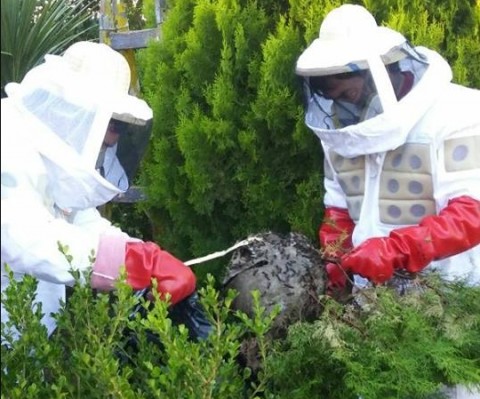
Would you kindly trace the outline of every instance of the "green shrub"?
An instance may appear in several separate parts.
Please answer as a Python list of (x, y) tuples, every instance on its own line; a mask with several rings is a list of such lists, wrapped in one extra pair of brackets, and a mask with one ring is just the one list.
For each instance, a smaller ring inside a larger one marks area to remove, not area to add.
[[(2, 304), (10, 311), (11, 321), (0, 324), (3, 339), (1, 363), (1, 386), (2, 398), (165, 398), (233, 398), (254, 398), (265, 389), (266, 376), (251, 382), (249, 368), (242, 368), (238, 360), (243, 337), (252, 335), (256, 337), (261, 353), (265, 356), (268, 343), (264, 337), (275, 315), (267, 315), (257, 306), (255, 319), (249, 319), (246, 315), (233, 311), (230, 307), (235, 294), (231, 290), (223, 298), (213, 287), (213, 278), (208, 277), (208, 285), (199, 291), (204, 306), (213, 326), (213, 331), (208, 338), (197, 342), (189, 339), (185, 325), (173, 325), (168, 313), (168, 304), (156, 297), (153, 303), (135, 297), (129, 287), (121, 282), (113, 294), (94, 293), (87, 285), (81, 285), (79, 273), (75, 273), (77, 284), (57, 317), (58, 327), (50, 339), (40, 321), (42, 315), (41, 306), (33, 306), (37, 282), (32, 276), (26, 276), (20, 281), (15, 281), (10, 271), (11, 284), (2, 294)], [(135, 308), (150, 309), (145, 317), (140, 317), (140, 311), (134, 317), (131, 310)], [(10, 332), (13, 326), (22, 334), (16, 341)]]
[(386, 287), (377, 287), (358, 293), (357, 302), (363, 302), (361, 307), (356, 303), (345, 307), (325, 296), (325, 310), (319, 320), (311, 324), (299, 323), (291, 327), (286, 341), (281, 343), (268, 358), (269, 369), (273, 371), (272, 382), (273, 390), (283, 398), (329, 398), (356, 399), (360, 396), (369, 399), (404, 398), (415, 399), (440, 397), (439, 389), (444, 385), (467, 384), (480, 386), (480, 287), (469, 287), (461, 282), (445, 283), (434, 276), (415, 281), (416, 289), (403, 296)]
[[(287, 338), (272, 341), (267, 336), (277, 311), (267, 316), (259, 305), (258, 292), (253, 292), (255, 311), (252, 318), (231, 308), (235, 293), (231, 291), (224, 295), (215, 290), (213, 278), (209, 276), (207, 285), (198, 292), (214, 329), (207, 339), (199, 341), (190, 340), (184, 325), (174, 325), (169, 316), (167, 303), (156, 299), (152, 303), (135, 297), (125, 284), (120, 284), (112, 295), (94, 293), (89, 287), (78, 282), (57, 318), (59, 327), (49, 339), (40, 321), (42, 308), (32, 307), (36, 280), (28, 275), (20, 281), (14, 281), (2, 294), (2, 304), (12, 313), (10, 322), (2, 324), (1, 390), (3, 398), (182, 398), (203, 399), (207, 398), (326, 399), (390, 398), (431, 399), (440, 397), (439, 389), (445, 385), (463, 384), (480, 386), (480, 287), (469, 287), (460, 282), (446, 283), (433, 276), (415, 282), (417, 289), (402, 297), (385, 286), (367, 290), (357, 296), (357, 304), (341, 305), (328, 297), (319, 298), (324, 307), (323, 315), (313, 323), (298, 323), (290, 326)], [(244, 343), (255, 343), (254, 355), (258, 364), (253, 370), (240, 361), (245, 349)], [(18, 340), (13, 340), (7, 331), (13, 326), (22, 334)], [(150, 310), (142, 317), (138, 313), (132, 318), (133, 308)]]
[[(148, 199), (144, 206), (152, 220), (157, 240), (182, 259), (188, 259), (226, 248), (251, 233), (267, 230), (286, 232), (291, 230), (304, 231), (312, 240), (321, 217), (322, 188), (320, 183), (321, 153), (315, 138), (303, 125), (301, 87), (294, 74), (294, 63), (302, 40), (299, 30), (285, 18), (278, 18), (289, 10), (287, 1), (206, 1), (176, 0), (171, 2), (162, 29), (162, 41), (152, 43), (140, 55), (141, 75), (145, 98), (154, 110), (153, 138), (142, 171), (142, 185), (147, 188)], [(224, 265), (213, 262), (198, 270), (199, 279), (207, 272), (215, 272)]]

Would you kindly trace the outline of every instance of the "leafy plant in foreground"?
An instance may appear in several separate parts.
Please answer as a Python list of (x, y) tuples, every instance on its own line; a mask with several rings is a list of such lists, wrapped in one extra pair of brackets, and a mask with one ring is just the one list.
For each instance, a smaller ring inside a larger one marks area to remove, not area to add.
[(272, 382), (274, 389), (281, 397), (298, 398), (376, 398), (428, 398), (441, 397), (441, 387), (458, 384), (480, 385), (480, 287), (470, 287), (461, 282), (444, 282), (433, 275), (416, 279), (407, 294), (401, 296), (396, 291), (386, 287), (371, 288), (357, 294), (355, 302), (345, 307), (327, 297), (323, 298), (325, 310), (319, 320), (312, 324), (300, 323), (291, 327), (286, 341), (269, 357), (270, 369), (274, 371)]
[[(1, 386), (2, 398), (37, 398), (41, 397), (70, 398), (74, 397), (103, 398), (254, 398), (266, 388), (266, 377), (260, 376), (251, 384), (249, 370), (241, 367), (238, 360), (242, 339), (247, 333), (255, 336), (265, 354), (267, 350), (264, 336), (275, 315), (264, 315), (257, 302), (255, 319), (251, 319), (230, 309), (235, 294), (232, 290), (223, 297), (213, 288), (213, 278), (209, 277), (207, 286), (199, 291), (202, 301), (214, 328), (207, 339), (198, 342), (190, 339), (185, 325), (175, 325), (169, 317), (169, 305), (155, 294), (155, 300), (139, 299), (125, 283), (119, 283), (115, 291), (109, 294), (93, 292), (87, 284), (81, 284), (90, 277), (72, 271), (78, 282), (57, 317), (58, 328), (50, 338), (40, 322), (42, 315), (41, 306), (34, 305), (37, 282), (31, 275), (17, 281), (9, 270), (10, 285), (2, 294), (2, 303), (11, 314), (10, 322), (0, 324), (3, 339), (1, 364)], [(143, 317), (131, 310), (140, 308), (147, 310)], [(15, 338), (12, 327), (22, 334)]]

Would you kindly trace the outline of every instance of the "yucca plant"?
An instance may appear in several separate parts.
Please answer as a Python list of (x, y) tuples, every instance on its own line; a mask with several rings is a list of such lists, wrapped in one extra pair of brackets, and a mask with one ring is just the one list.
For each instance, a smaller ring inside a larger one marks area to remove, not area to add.
[(86, 39), (98, 36), (98, 30), (94, 13), (98, 5), (98, 0), (1, 0), (1, 89), (3, 98), (5, 84), (12, 81), (19, 82), (30, 69), (42, 61), (45, 54), (49, 53), (54, 54), (60, 53), (70, 44), (79, 38)]

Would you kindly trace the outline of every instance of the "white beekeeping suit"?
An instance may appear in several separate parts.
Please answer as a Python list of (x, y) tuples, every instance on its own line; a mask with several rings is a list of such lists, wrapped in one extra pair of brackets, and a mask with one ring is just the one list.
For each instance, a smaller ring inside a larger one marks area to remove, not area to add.
[[(297, 74), (304, 77), (306, 92), (306, 124), (321, 141), (325, 158), (325, 216), (319, 231), (320, 243), (327, 254), (339, 260), (339, 264), (327, 264), (330, 291), (346, 286), (346, 272), (354, 274), (356, 289), (368, 283), (384, 283), (391, 279), (395, 271), (414, 273), (436, 270), (448, 280), (460, 278), (475, 286), (480, 282), (480, 91), (453, 84), (451, 68), (438, 53), (423, 47), (412, 47), (401, 34), (386, 27), (379, 27), (371, 14), (362, 6), (344, 5), (328, 13), (321, 26), (319, 36), (299, 57), (296, 67)], [(479, 398), (480, 394), (458, 387), (450, 394), (450, 398)]]
[[(69, 47), (63, 56), (47, 55), (44, 63), (32, 69), (19, 84), (11, 83), (5, 87), (8, 98), (2, 99), (1, 209), (2, 213), (1, 232), (2, 292), (10, 283), (5, 272), (5, 264), (12, 269), (16, 278), (21, 279), (24, 274), (31, 274), (39, 279), (37, 299), (42, 305), (45, 316), (43, 320), (50, 334), (56, 326), (49, 313), (59, 310), (59, 299), (65, 298), (65, 286), (73, 283), (69, 262), (58, 249), (58, 243), (67, 246), (72, 259), (72, 268), (85, 271), (92, 266), (92, 255), (96, 257), (93, 265), (92, 286), (99, 289), (111, 289), (122, 265), (126, 266), (128, 282), (135, 290), (149, 286), (152, 276), (158, 279), (160, 292), (172, 294), (172, 303), (178, 302), (195, 290), (195, 277), (188, 267), (154, 243), (132, 238), (100, 216), (96, 207), (104, 204), (123, 191), (103, 177), (94, 169), (109, 121), (113, 118), (143, 126), (152, 119), (152, 110), (144, 101), (129, 95), (130, 73), (128, 63), (122, 55), (104, 44), (78, 42)], [(2, 322), (8, 322), (9, 318), (2, 304)]]

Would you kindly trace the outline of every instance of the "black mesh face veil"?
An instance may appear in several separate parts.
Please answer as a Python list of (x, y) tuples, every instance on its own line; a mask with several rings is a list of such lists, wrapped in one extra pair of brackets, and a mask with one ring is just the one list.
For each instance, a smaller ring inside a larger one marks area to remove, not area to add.
[(135, 179), (138, 168), (142, 159), (150, 138), (152, 123), (152, 119), (143, 125), (136, 125), (121, 121), (111, 119), (107, 128), (103, 145), (100, 150), (96, 164), (96, 169), (105, 179), (118, 188), (124, 191), (129, 190)]
[(152, 126), (152, 120), (150, 120), (144, 125), (135, 125), (122, 122), (125, 126), (125, 131), (121, 134), (118, 142), (117, 155), (119, 161), (124, 169), (129, 180), (132, 182), (136, 176), (139, 167), (148, 145), (151, 134)]
[[(328, 98), (328, 80), (329, 76), (312, 76), (306, 78), (311, 91), (316, 94), (324, 97)], [(360, 71), (348, 72), (342, 73), (334, 75), (336, 79), (346, 81), (353, 78), (357, 77), (365, 79), (369, 79), (371, 82), (371, 77), (369, 78), (369, 74), (367, 70), (358, 70)]]
[(108, 128), (116, 132), (116, 133), (121, 135), (126, 133), (129, 129), (129, 123), (125, 122), (112, 118), (109, 123)]

